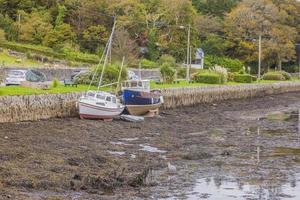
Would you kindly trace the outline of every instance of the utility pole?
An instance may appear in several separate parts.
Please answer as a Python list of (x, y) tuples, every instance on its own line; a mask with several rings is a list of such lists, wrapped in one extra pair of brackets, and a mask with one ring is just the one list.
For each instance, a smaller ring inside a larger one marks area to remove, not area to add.
[(189, 83), (190, 80), (190, 75), (189, 77), (190, 71), (189, 66), (190, 68), (190, 61), (191, 63), (190, 58), (190, 40), (191, 30), (191, 26), (189, 23), (188, 30), (188, 39), (187, 44), (188, 42), (187, 47), (187, 63), (186, 68), (187, 66), (186, 73), (186, 78)]
[(262, 44), (262, 36), (260, 33), (259, 38), (259, 54), (258, 69), (258, 80), (260, 80), (261, 76), (261, 57), (262, 51), (261, 53), (262, 49), (261, 51), (262, 46), (261, 42)]

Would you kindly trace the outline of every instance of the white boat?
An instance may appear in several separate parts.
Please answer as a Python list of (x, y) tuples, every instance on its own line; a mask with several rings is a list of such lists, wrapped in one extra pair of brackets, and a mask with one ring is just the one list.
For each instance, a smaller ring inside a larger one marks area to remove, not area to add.
[(120, 103), (115, 95), (111, 94), (107, 92), (97, 91), (88, 91), (84, 96), (80, 98), (78, 103), (79, 105), (79, 114), (81, 119), (103, 119), (110, 120), (119, 115), (123, 112), (125, 106)]
[[(105, 87), (102, 84), (103, 77), (107, 63), (108, 59), (108, 55), (111, 49), (112, 41), (113, 36), (116, 24), (116, 20), (113, 27), (112, 32), (108, 41), (104, 52), (96, 69), (90, 84), (90, 88), (94, 80), (96, 80), (96, 74), (98, 70), (100, 65), (104, 59), (103, 67), (100, 78), (97, 91), (89, 91), (79, 99), (78, 103), (79, 109), (79, 114), (81, 119), (97, 119), (112, 120), (116, 116), (120, 115), (123, 111), (125, 107), (121, 104), (119, 99), (113, 94), (106, 92), (100, 91), (100, 87)], [(123, 61), (120, 72), (119, 77), (121, 77), (122, 68), (124, 63), (124, 58)]]

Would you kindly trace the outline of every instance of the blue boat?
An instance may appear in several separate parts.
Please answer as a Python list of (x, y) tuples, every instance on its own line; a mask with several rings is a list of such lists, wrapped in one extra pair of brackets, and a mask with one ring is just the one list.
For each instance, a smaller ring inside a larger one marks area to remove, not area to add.
[(148, 114), (149, 111), (154, 110), (158, 110), (162, 103), (163, 103), (163, 99), (160, 91), (159, 90), (155, 90), (151, 91), (150, 88), (150, 81), (148, 80), (131, 80), (123, 82), (122, 87), (122, 99), (123, 103), (126, 107), (128, 112), (132, 115), (138, 115), (136, 116)]

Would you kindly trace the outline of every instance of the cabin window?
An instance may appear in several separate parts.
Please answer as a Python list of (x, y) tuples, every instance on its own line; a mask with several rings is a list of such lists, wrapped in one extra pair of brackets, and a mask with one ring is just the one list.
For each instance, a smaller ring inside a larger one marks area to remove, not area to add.
[(143, 83), (141, 81), (139, 82), (138, 83), (138, 87), (143, 87)]
[(112, 102), (116, 104), (116, 98), (114, 97), (112, 97)]
[(95, 95), (96, 94), (92, 92), (88, 92), (87, 95), (89, 97), (94, 97)]
[(150, 86), (149, 82), (144, 82), (144, 88), (146, 89), (150, 88)]
[(105, 98), (105, 96), (99, 94), (95, 97), (98, 99), (104, 100)]
[(131, 85), (131, 87), (137, 87), (137, 82), (132, 82)]
[(111, 100), (112, 100), (110, 96), (108, 96), (107, 98), (106, 96), (106, 101), (111, 102)]

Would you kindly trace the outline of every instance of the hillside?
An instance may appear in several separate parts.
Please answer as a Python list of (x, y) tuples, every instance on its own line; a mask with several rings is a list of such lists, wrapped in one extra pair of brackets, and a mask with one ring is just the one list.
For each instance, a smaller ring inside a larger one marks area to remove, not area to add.
[(113, 44), (112, 56), (114, 60), (120, 60), (124, 55), (128, 62), (134, 62), (142, 57), (150, 61), (156, 62), (164, 53), (175, 57), (177, 62), (185, 62), (186, 56), (188, 30), (191, 26), (191, 47), (193, 52), (198, 48), (202, 48), (207, 55), (227, 57), (238, 59), (255, 70), (257, 64), (258, 36), (262, 35), (263, 57), (263, 68), (291, 66), (296, 64), (295, 44), (300, 41), (300, 2), (295, 0), (209, 0), (88, 0), (83, 1), (73, 0), (65, 0), (61, 1), (53, 0), (44, 1), (28, 0), (24, 1), (10, 0), (0, 0), (0, 46), (18, 51), (27, 54), (35, 54), (44, 56), (48, 59), (62, 59), (72, 63), (97, 63), (98, 57), (103, 50), (111, 29), (114, 17), (117, 21), (117, 28)]

